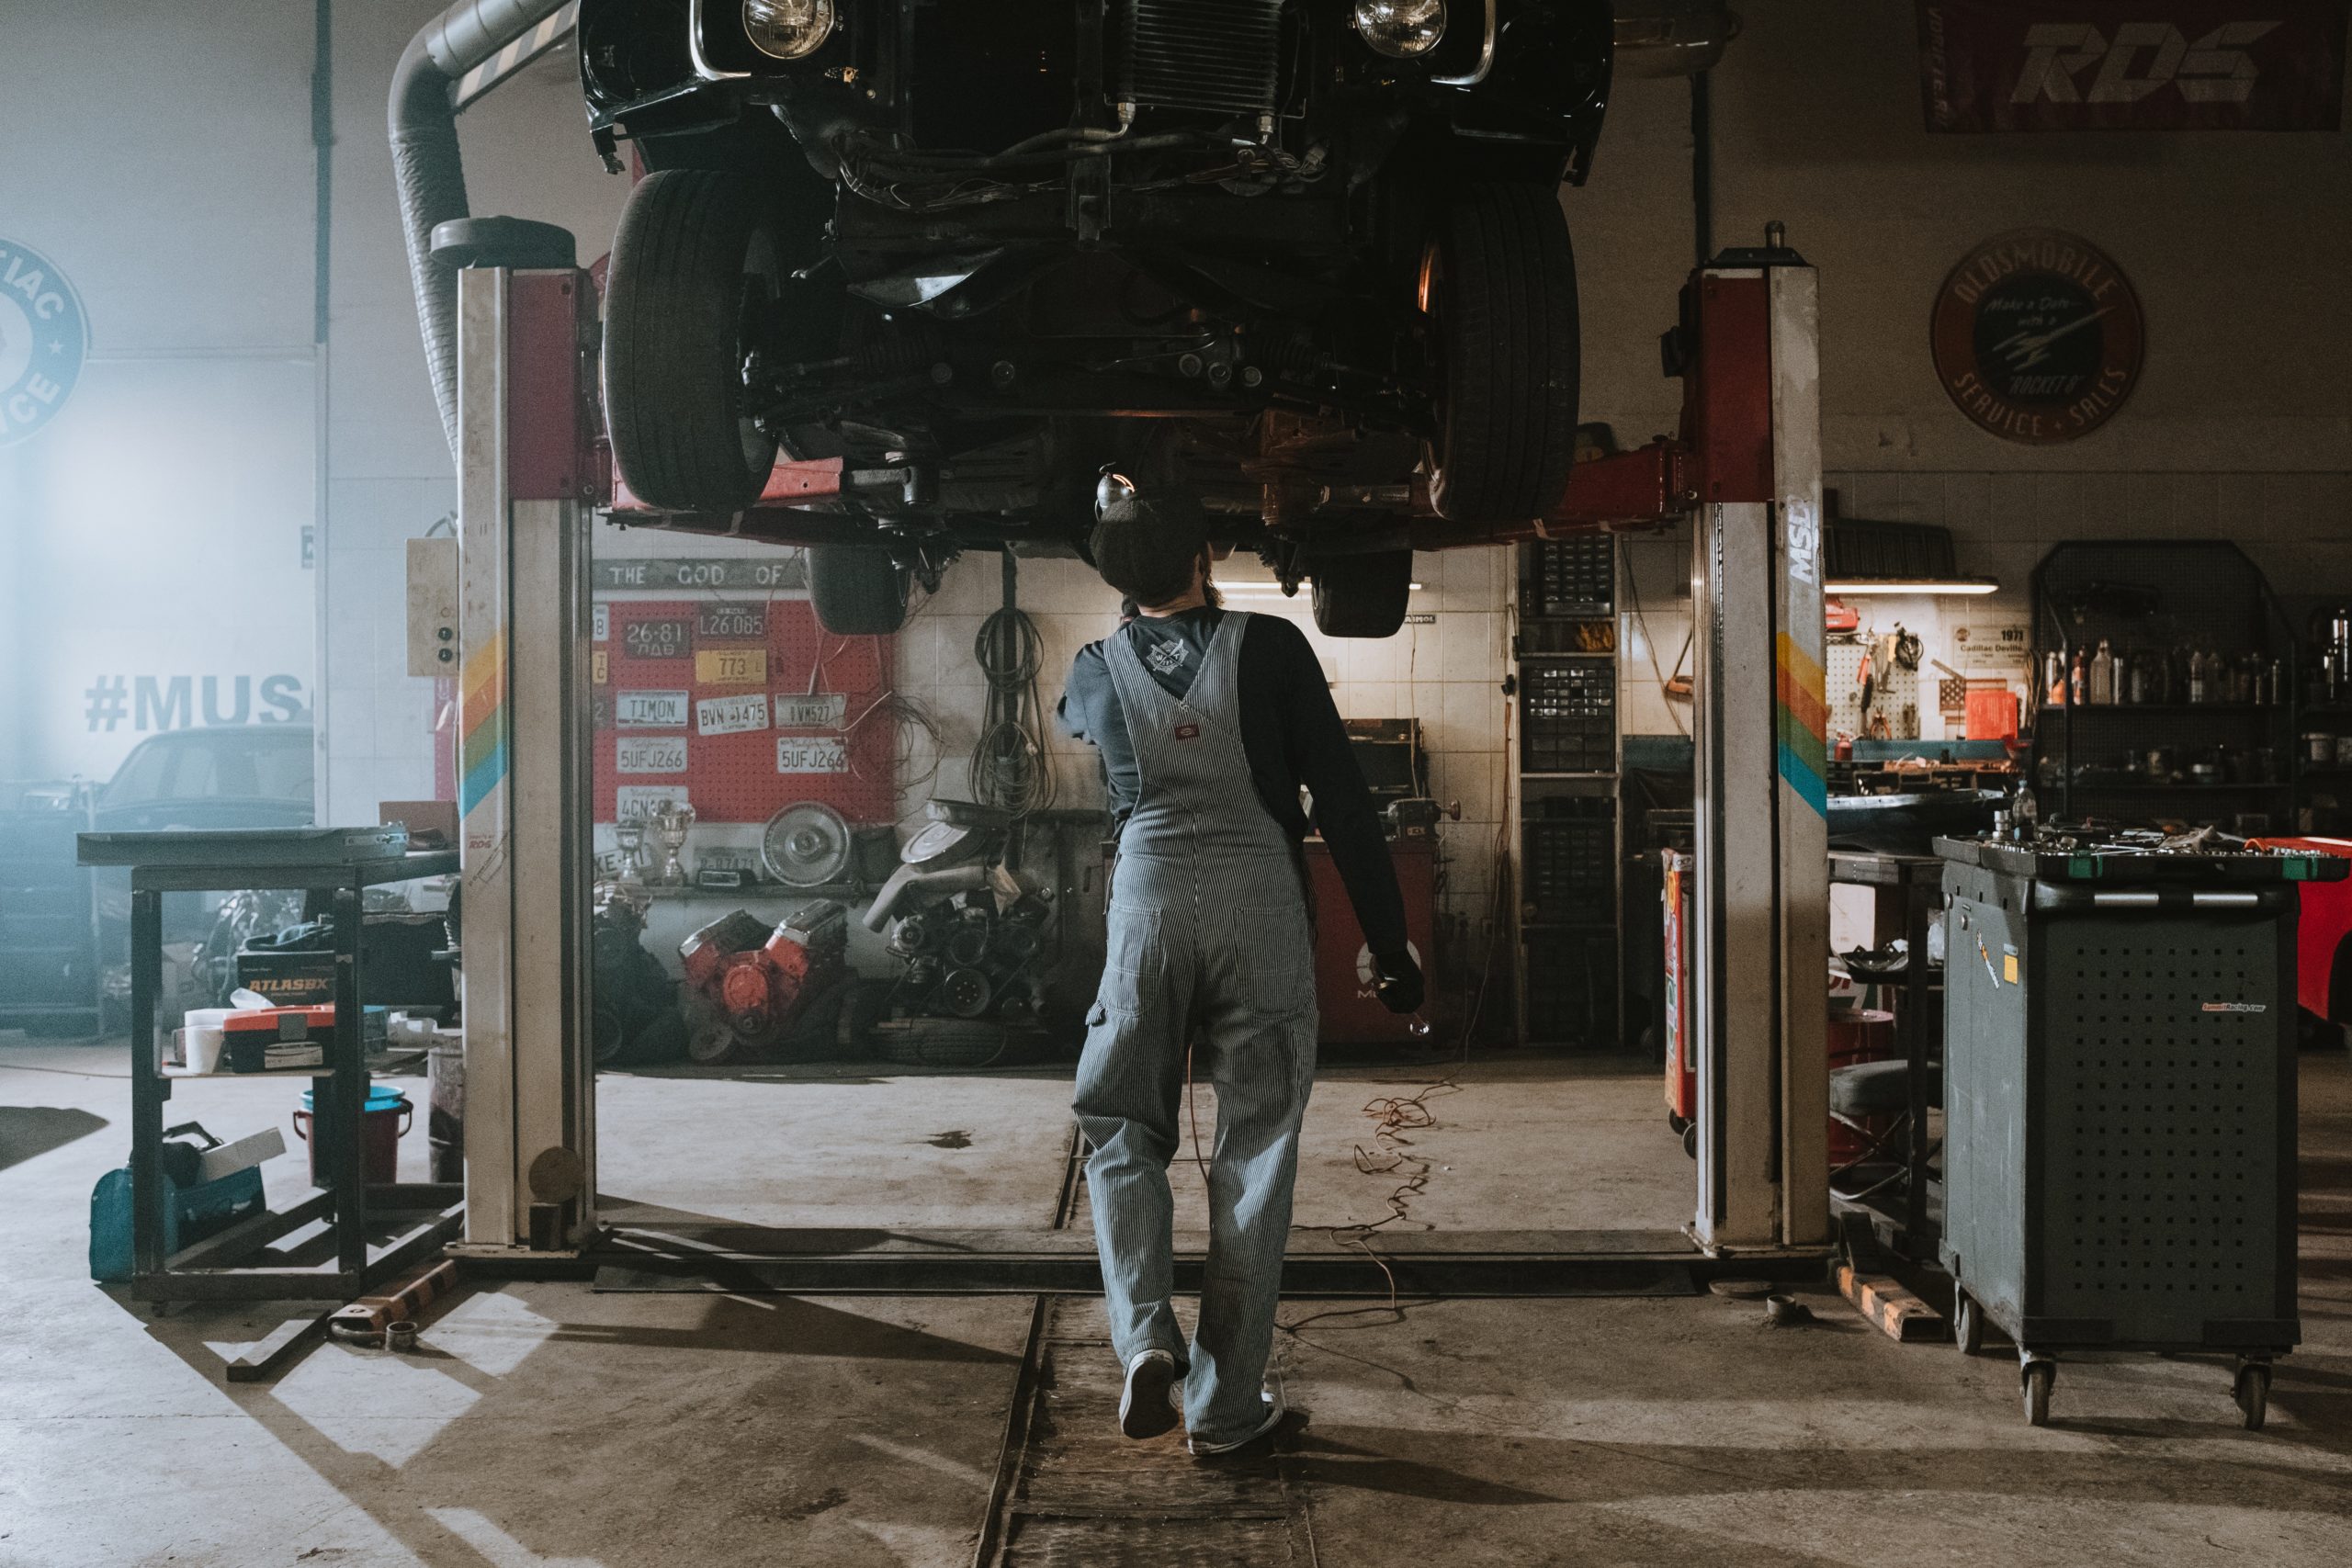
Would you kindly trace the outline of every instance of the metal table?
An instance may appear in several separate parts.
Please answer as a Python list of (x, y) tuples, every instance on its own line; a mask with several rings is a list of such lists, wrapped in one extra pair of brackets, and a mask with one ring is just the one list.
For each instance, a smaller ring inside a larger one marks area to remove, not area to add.
[[(281, 858), (288, 837), (200, 831), (85, 835), (82, 863), (129, 865), (130, 875), (133, 1275), (131, 1297), (151, 1302), (232, 1299), (347, 1301), (455, 1234), (461, 1219), (459, 1185), (367, 1185), (360, 1129), (368, 1082), (360, 990), (359, 944), (365, 888), (458, 871), (455, 852), (412, 852), (385, 858), (334, 858), (331, 837), (319, 835), (319, 859)], [(165, 892), (231, 892), (258, 887), (332, 895), (335, 933), (334, 1035), (325, 1066), (213, 1077), (308, 1077), (314, 1081), (317, 1139), (323, 1140), (334, 1159), (328, 1188), (286, 1211), (265, 1213), (168, 1257), (164, 1254), (163, 1111), (176, 1077), (164, 1068), (164, 1042), (156, 1017), (162, 974), (162, 900)], [(333, 1269), (232, 1264), (321, 1218), (330, 1222), (336, 1254)], [(384, 1246), (370, 1247), (367, 1226), (371, 1199), (380, 1216), (424, 1210), (429, 1215)], [(279, 852), (256, 858), (256, 846)]]
[(1926, 1025), (1929, 1004), (1928, 935), (1941, 905), (1942, 860), (1939, 856), (1838, 851), (1829, 853), (1830, 883), (1896, 888), (1903, 894), (1906, 963), (1896, 983), (1901, 987), (1902, 1005), (1896, 1022), (1896, 1041), (1906, 1067), (1905, 1196), (1898, 1224), (1889, 1240), (1894, 1252), (1916, 1260), (1934, 1261), (1937, 1237), (1928, 1209), (1929, 1074)]

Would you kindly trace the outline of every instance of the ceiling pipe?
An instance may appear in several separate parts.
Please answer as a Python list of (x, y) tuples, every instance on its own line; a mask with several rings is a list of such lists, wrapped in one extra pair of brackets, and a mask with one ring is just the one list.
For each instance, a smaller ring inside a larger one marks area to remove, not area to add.
[(470, 217), (451, 93), (459, 79), (559, 9), (563, 0), (459, 0), (414, 35), (395, 67), (389, 99), (389, 133), (400, 208), (418, 316), (439, 415), (455, 462), (458, 444), (457, 413), (456, 261), (433, 254), (432, 231), (438, 223)]

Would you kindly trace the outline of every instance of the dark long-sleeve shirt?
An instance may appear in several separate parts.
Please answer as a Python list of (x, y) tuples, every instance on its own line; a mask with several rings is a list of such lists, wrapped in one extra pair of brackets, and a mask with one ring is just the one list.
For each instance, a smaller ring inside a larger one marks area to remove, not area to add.
[[(1295, 842), (1312, 828), (1325, 839), (1369, 946), (1376, 956), (1405, 953), (1407, 942), (1402, 899), (1378, 817), (1312, 647), (1295, 626), (1279, 616), (1251, 615), (1245, 625), (1235, 667), (1244, 750), (1260, 803)], [(1113, 817), (1123, 823), (1140, 795), (1140, 772), (1107, 664), (1105, 644), (1086, 645), (1077, 656), (1058, 711), (1064, 731), (1096, 745), (1105, 764)], [(1138, 617), (1119, 629), (1156, 682), (1180, 700), (1189, 692), (1224, 611), (1204, 607), (1164, 617)], [(1302, 784), (1313, 796), (1313, 821), (1298, 802)]]

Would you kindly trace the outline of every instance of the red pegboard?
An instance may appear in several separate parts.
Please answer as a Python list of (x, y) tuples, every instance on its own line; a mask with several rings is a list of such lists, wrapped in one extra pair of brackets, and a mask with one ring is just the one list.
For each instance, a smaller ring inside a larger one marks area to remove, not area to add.
[[(832, 806), (853, 823), (891, 822), (897, 818), (897, 720), (881, 704), (891, 689), (892, 638), (840, 637), (822, 631), (806, 597), (765, 599), (731, 595), (724, 599), (598, 602), (598, 618), (606, 635), (595, 641), (594, 767), (597, 821), (614, 822), (619, 786), (684, 786), (700, 822), (758, 823), (786, 805), (813, 800)], [(735, 733), (704, 733), (704, 721), (744, 720), (702, 705), (721, 698), (765, 698), (768, 724)], [(840, 742), (847, 772), (779, 772), (778, 740), (808, 743), (794, 761), (804, 764)], [(776, 725), (786, 698), (837, 697), (841, 718)], [(763, 679), (739, 679), (732, 656), (764, 652)], [(762, 616), (763, 636), (752, 636), (743, 617)], [(620, 772), (623, 747), (628, 747), (635, 771)], [(664, 766), (683, 748), (683, 772)], [(683, 709), (660, 694), (684, 694)]]

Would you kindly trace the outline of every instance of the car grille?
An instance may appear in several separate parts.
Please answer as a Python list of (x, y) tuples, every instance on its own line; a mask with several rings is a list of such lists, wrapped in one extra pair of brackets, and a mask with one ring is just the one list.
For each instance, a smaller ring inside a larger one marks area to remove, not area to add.
[(1249, 114), (1268, 114), (1274, 109), (1279, 44), (1278, 24), (1283, 0), (1114, 0), (1117, 57), (1117, 97), (1140, 105)]

